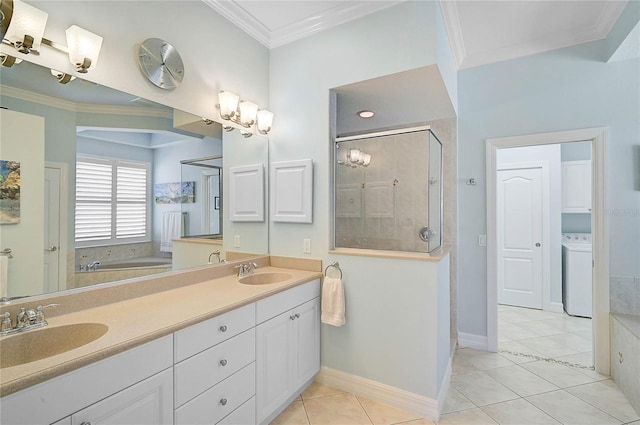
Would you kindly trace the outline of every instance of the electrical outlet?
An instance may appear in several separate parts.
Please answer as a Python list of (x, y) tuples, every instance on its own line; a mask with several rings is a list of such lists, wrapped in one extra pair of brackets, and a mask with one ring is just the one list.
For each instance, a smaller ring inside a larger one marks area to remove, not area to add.
[(479, 235), (478, 238), (478, 242), (479, 246), (484, 247), (488, 246), (487, 245), (487, 236), (485, 235)]
[(240, 248), (240, 235), (234, 235), (234, 248)]
[(304, 239), (303, 242), (303, 253), (308, 254), (312, 253), (311, 252), (310, 241), (310, 239)]

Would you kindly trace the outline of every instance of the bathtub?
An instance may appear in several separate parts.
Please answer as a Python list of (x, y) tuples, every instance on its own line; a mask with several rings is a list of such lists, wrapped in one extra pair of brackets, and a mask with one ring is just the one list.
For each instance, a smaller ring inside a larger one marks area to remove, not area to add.
[(610, 327), (611, 325), (611, 375), (613, 379), (629, 401), (636, 411), (640, 413), (640, 316), (636, 315), (620, 314), (615, 313), (611, 315)]
[(107, 262), (101, 263), (98, 267), (97, 271), (106, 270), (140, 269), (141, 268), (156, 268), (160, 267), (171, 268), (172, 266), (171, 258), (153, 257), (141, 257), (139, 258), (133, 258), (126, 260)]
[(172, 269), (172, 264), (171, 259), (159, 257), (141, 257), (124, 260), (101, 263), (95, 271), (90, 271), (76, 272), (73, 280), (72, 287), (76, 288), (103, 283), (167, 272)]

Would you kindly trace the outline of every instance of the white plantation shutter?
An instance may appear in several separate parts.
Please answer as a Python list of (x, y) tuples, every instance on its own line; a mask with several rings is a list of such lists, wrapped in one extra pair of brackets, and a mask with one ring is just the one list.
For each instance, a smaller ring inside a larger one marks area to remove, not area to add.
[(77, 246), (108, 244), (120, 242), (136, 242), (150, 239), (148, 223), (149, 213), (149, 164), (79, 156), (76, 165), (76, 205), (75, 238)]
[(117, 166), (117, 194), (116, 217), (116, 239), (133, 238), (138, 238), (146, 236), (147, 210), (147, 172), (146, 168), (135, 167), (129, 164), (126, 166)]

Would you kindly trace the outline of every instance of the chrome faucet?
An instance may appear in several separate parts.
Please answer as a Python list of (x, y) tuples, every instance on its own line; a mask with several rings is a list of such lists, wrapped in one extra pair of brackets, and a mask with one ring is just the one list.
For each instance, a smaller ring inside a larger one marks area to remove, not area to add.
[(93, 270), (94, 271), (98, 270), (98, 266), (99, 267), (101, 263), (100, 262), (96, 260), (91, 263), (90, 262), (87, 266), (87, 270), (89, 271)]
[(253, 274), (254, 270), (259, 266), (254, 262), (249, 262), (251, 263), (242, 264), (238, 266), (233, 267), (239, 270), (238, 271), (237, 275), (238, 277), (242, 277), (251, 274)]
[(211, 252), (208, 258), (208, 264), (213, 264), (211, 260), (211, 257), (215, 255), (217, 259), (218, 263), (226, 263), (226, 261), (225, 259), (221, 259), (220, 254), (220, 250), (216, 250), (212, 252)]
[(18, 313), (15, 326), (12, 326), (11, 316), (10, 312), (6, 312), (1, 315), (2, 321), (0, 324), (0, 336), (8, 335), (13, 333), (25, 331), (32, 329), (36, 329), (48, 325), (47, 321), (45, 320), (44, 309), (57, 307), (60, 304), (50, 304), (45, 306), (39, 305), (34, 309), (32, 308), (27, 309), (22, 307)]

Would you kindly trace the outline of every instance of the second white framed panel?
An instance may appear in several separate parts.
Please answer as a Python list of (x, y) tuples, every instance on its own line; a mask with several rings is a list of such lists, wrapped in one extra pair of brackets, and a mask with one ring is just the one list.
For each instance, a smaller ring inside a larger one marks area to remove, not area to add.
[(229, 169), (230, 175), (229, 188), (230, 220), (236, 222), (260, 222), (264, 221), (264, 194), (263, 187), (264, 183), (263, 168), (263, 164), (257, 164), (245, 166), (233, 167)]
[(272, 221), (277, 222), (312, 223), (313, 176), (312, 159), (298, 160), (277, 162), (271, 163), (270, 170), (270, 213)]

